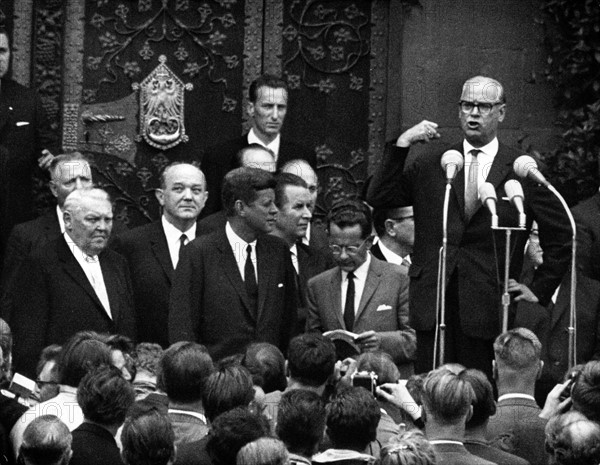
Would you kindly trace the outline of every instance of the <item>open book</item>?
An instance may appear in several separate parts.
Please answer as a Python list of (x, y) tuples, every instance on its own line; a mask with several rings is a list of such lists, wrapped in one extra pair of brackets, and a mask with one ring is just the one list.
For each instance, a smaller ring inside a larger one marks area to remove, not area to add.
[(340, 329), (324, 332), (322, 336), (329, 338), (335, 345), (337, 357), (340, 361), (350, 357), (354, 358), (360, 354), (360, 349), (355, 340), (360, 336), (358, 334), (348, 331)]

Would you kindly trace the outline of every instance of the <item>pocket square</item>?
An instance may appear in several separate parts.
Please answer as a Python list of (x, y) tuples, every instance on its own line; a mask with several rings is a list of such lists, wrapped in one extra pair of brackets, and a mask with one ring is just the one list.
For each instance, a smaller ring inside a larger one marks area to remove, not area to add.
[(26, 121), (20, 121), (16, 123), (16, 126), (19, 127), (29, 125), (30, 123)]
[(278, 288), (282, 288), (284, 286), (283, 283), (279, 283), (278, 286)]
[(392, 307), (389, 305), (382, 304), (377, 307), (376, 311), (383, 311), (392, 310)]

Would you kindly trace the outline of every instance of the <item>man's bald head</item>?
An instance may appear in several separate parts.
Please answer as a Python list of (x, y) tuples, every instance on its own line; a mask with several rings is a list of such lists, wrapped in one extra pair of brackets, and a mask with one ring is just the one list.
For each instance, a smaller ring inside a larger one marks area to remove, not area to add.
[(316, 173), (310, 165), (309, 163), (301, 159), (296, 159), (288, 162), (282, 167), (281, 172), (294, 174), (302, 179), (306, 182), (311, 198), (311, 212), (314, 212), (314, 210), (318, 193), (318, 178)]

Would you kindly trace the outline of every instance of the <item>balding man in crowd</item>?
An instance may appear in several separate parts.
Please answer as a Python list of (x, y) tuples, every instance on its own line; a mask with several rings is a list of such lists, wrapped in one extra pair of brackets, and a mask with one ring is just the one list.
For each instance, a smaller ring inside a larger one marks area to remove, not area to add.
[(0, 287), (0, 291), (6, 289), (11, 278), (16, 272), (21, 262), (34, 250), (61, 236), (64, 232), (63, 210), (66, 197), (75, 189), (92, 187), (92, 172), (88, 158), (79, 152), (57, 155), (52, 161), (49, 168), (50, 177), (49, 188), (57, 203), (56, 207), (38, 218), (16, 225), (12, 230), (8, 238)]
[(164, 348), (168, 347), (168, 305), (173, 275), (184, 246), (197, 237), (197, 219), (208, 197), (205, 178), (201, 170), (195, 166), (187, 163), (175, 162), (165, 168), (160, 179), (160, 186), (155, 192), (162, 209), (162, 215), (158, 221), (135, 228), (116, 238), (112, 247), (127, 259), (132, 277), (136, 315), (138, 340), (142, 342), (157, 342)]
[(72, 455), (72, 435), (68, 428), (60, 419), (53, 415), (42, 415), (32, 421), (25, 430), (22, 444), (19, 451), (19, 458), (18, 463), (25, 465), (68, 465)]
[(33, 252), (22, 264), (8, 291), (10, 299), (13, 304), (10, 324), (15, 337), (14, 358), (16, 370), (26, 375), (34, 376), (36, 362), (43, 348), (51, 343), (62, 344), (77, 331), (90, 330), (107, 333), (118, 333), (135, 338), (135, 322), (132, 297), (132, 288), (126, 261), (122, 256), (106, 248), (111, 233), (113, 216), (112, 205), (107, 193), (99, 189), (79, 189), (68, 195), (64, 207), (65, 233), (45, 247)]
[(185, 250), (174, 277), (169, 309), (169, 334), (171, 343), (183, 340), (195, 341), (205, 345), (214, 360), (241, 352), (249, 342), (260, 341), (272, 343), (284, 352), (296, 324), (297, 302), (295, 277), (288, 246), (280, 239), (267, 234), (274, 228), (277, 211), (274, 192), (275, 180), (271, 174), (260, 169), (243, 167), (230, 171), (225, 178), (222, 196), (227, 215), (227, 222), (224, 228), (194, 240)]
[(408, 273), (408, 268), (410, 265), (410, 254), (412, 253), (414, 242), (414, 215), (412, 206), (389, 209), (375, 209), (373, 212), (373, 224), (379, 241), (371, 247), (371, 254), (378, 259), (399, 265)]

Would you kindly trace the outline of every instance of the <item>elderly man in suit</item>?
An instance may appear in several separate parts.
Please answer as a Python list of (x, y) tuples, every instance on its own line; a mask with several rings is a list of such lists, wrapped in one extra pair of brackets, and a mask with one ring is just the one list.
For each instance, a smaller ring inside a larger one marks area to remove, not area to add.
[(165, 349), (168, 345), (168, 312), (169, 298), (174, 272), (185, 245), (196, 238), (197, 234), (196, 220), (203, 208), (208, 196), (204, 175), (200, 169), (191, 164), (176, 162), (165, 167), (160, 179), (160, 188), (155, 192), (162, 209), (161, 218), (157, 221), (134, 229), (116, 238), (112, 247), (127, 259), (132, 277), (136, 314), (138, 341), (155, 342), (161, 344)]
[(246, 345), (255, 341), (270, 342), (285, 351), (296, 322), (297, 305), (295, 275), (288, 247), (281, 239), (269, 235), (275, 224), (278, 209), (275, 205), (275, 180), (271, 174), (260, 169), (243, 167), (233, 170), (226, 175), (221, 198), (227, 214), (227, 222), (224, 228), (196, 239), (187, 246), (175, 273), (171, 294), (169, 316), (169, 338), (171, 343), (185, 339), (205, 344), (214, 360), (242, 352)]
[(14, 335), (14, 358), (16, 370), (30, 376), (34, 375), (36, 363), (42, 349), (51, 343), (62, 344), (77, 331), (90, 330), (106, 333), (119, 333), (135, 339), (135, 324), (130, 277), (126, 261), (122, 256), (106, 248), (112, 227), (112, 205), (106, 192), (99, 189), (78, 189), (69, 194), (64, 205), (65, 234), (30, 254), (22, 264), (8, 291), (12, 305), (10, 324)]
[(51, 129), (37, 93), (21, 85), (9, 77), (10, 61), (11, 55), (9, 38), (6, 30), (0, 25), (0, 269), (3, 262), (3, 255), (9, 233), (14, 225), (33, 218), (33, 174), (40, 158), (40, 164), (44, 165), (51, 156), (49, 151), (55, 151), (59, 143), (56, 133)]
[(35, 219), (16, 225), (11, 232), (7, 242), (4, 267), (2, 271), (1, 289), (5, 290), (11, 278), (16, 272), (20, 264), (32, 251), (61, 236), (65, 230), (63, 216), (64, 203), (68, 195), (76, 189), (92, 187), (92, 172), (88, 158), (79, 152), (58, 155), (53, 158), (49, 167), (50, 177), (49, 188), (57, 203), (56, 208)]
[(362, 352), (380, 350), (390, 354), (397, 365), (411, 364), (417, 347), (414, 330), (408, 326), (408, 279), (405, 272), (399, 266), (381, 261), (371, 256), (369, 249), (372, 244), (372, 225), (370, 209), (365, 204), (352, 200), (344, 200), (333, 206), (328, 217), (331, 250), (337, 266), (316, 276), (308, 281), (308, 304), (307, 331), (325, 332), (338, 329), (342, 329), (359, 334), (356, 341)]
[(284, 240), (288, 245), (293, 264), (297, 275), (299, 309), (298, 318), (298, 330), (303, 331), (306, 320), (306, 286), (309, 279), (328, 269), (330, 264), (327, 256), (315, 248), (305, 244), (303, 240), (312, 218), (311, 207), (311, 196), (306, 183), (302, 178), (290, 173), (282, 173), (278, 176), (275, 191), (275, 204), (279, 210), (272, 234)]
[[(238, 138), (223, 143), (207, 150), (202, 159), (202, 168), (207, 178), (208, 191), (216, 193), (220, 192), (224, 176), (230, 170), (240, 166), (236, 159), (236, 154), (244, 147), (254, 143), (259, 144), (270, 150), (274, 157), (278, 170), (288, 161), (294, 159), (303, 159), (308, 161), (312, 167), (316, 165), (316, 157), (315, 153), (280, 135), (288, 107), (288, 87), (286, 81), (276, 76), (265, 74), (251, 83), (249, 90), (249, 98), (247, 110), (252, 126), (248, 133)], [(217, 195), (210, 198), (207, 204), (204, 214), (210, 214), (222, 209), (221, 200)]]
[[(464, 169), (455, 179), (449, 201), (446, 300), (445, 362), (454, 362), (482, 370), (491, 377), (492, 343), (500, 331), (500, 314), (503, 285), (497, 278), (497, 270), (504, 269), (505, 236), (490, 230), (491, 222), (490, 213), (478, 200), (478, 188), (485, 182), (492, 183), (500, 199), (507, 195), (503, 187), (506, 181), (514, 179), (513, 164), (521, 153), (499, 143), (497, 136), (499, 124), (504, 120), (507, 110), (505, 90), (497, 80), (483, 76), (475, 76), (464, 83), (457, 111), (465, 140), (451, 148), (464, 154)], [(413, 205), (415, 218), (415, 241), (409, 273), (411, 280), (410, 293), (411, 325), (416, 329), (419, 342), (416, 368), (419, 373), (430, 370), (434, 363), (437, 318), (438, 256), (442, 243), (443, 209), (447, 178), (440, 166), (441, 152), (432, 151), (418, 155), (405, 169), (409, 148), (419, 142), (427, 142), (440, 137), (436, 123), (425, 120), (401, 134), (393, 146), (388, 144), (384, 160), (369, 185), (368, 201), (375, 208), (391, 208)], [(557, 198), (545, 187), (527, 178), (522, 181), (527, 219), (526, 230), (535, 219), (539, 226), (541, 243), (549, 259), (536, 272), (530, 287), (518, 282), (523, 257), (521, 253), (512, 257), (509, 289), (515, 301), (526, 300), (547, 304), (569, 265), (571, 233), (568, 218)], [(516, 211), (509, 202), (499, 201), (497, 205), (500, 225), (516, 225)], [(527, 237), (525, 230), (514, 234), (514, 250), (523, 250)]]

